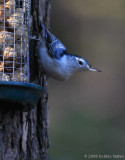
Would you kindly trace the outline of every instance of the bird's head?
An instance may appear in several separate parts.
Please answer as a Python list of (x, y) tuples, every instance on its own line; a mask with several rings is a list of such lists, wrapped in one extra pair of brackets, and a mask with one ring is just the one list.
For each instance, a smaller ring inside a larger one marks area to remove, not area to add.
[(75, 58), (75, 67), (78, 72), (78, 70), (81, 71), (83, 70), (84, 71), (90, 71), (101, 72), (101, 71), (91, 66), (88, 62), (88, 61), (81, 57), (77, 56), (73, 57)]

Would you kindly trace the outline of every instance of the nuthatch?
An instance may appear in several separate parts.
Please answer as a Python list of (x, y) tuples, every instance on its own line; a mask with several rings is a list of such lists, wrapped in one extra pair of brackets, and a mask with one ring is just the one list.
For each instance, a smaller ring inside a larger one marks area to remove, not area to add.
[[(48, 75), (49, 76), (55, 79), (63, 81), (66, 80), (76, 72), (81, 71), (94, 71), (99, 72), (101, 71), (97, 69), (92, 67), (85, 59), (79, 56), (74, 55), (69, 53), (65, 47), (60, 41), (61, 40), (57, 39), (41, 22), (42, 34), (42, 38), (44, 39), (39, 41), (37, 45), (37, 51), (40, 61), (42, 67)], [(47, 48), (43, 48), (42, 44), (42, 40), (45, 43)]]

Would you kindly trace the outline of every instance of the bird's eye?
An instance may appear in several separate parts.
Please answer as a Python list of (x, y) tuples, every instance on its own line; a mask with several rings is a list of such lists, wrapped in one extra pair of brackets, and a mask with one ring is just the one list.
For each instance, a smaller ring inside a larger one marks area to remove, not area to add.
[(83, 63), (83, 62), (79, 60), (78, 61), (78, 62), (81, 66)]

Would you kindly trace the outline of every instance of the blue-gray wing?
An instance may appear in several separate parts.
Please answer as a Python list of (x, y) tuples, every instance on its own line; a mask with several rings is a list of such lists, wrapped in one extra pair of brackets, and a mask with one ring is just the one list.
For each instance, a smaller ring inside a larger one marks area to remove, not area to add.
[(48, 53), (52, 58), (59, 59), (65, 54), (67, 54), (67, 51), (65, 47), (61, 42), (61, 41), (54, 36), (41, 22), (41, 26), (43, 30), (42, 33), (43, 31), (43, 37), (46, 41), (46, 44), (48, 49)]
[(48, 45), (48, 49), (49, 53), (52, 58), (60, 59), (63, 55), (67, 53), (65, 46), (57, 39), (53, 40), (55, 41), (51, 41), (53, 42)]

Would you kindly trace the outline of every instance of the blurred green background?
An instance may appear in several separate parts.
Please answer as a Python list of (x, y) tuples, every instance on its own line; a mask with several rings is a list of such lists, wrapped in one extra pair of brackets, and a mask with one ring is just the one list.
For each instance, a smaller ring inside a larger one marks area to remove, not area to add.
[(53, 160), (84, 160), (84, 154), (125, 154), (125, 0), (56, 0), (52, 0), (51, 17), (51, 22), (50, 24), (52, 32), (62, 41), (70, 52), (76, 54), (83, 56), (86, 59), (95, 67), (103, 71), (102, 73), (88, 72), (82, 72), (77, 74), (65, 83), (50, 79), (49, 82), (49, 89), (50, 127), (49, 131), (51, 148), (49, 149), (50, 159)]

